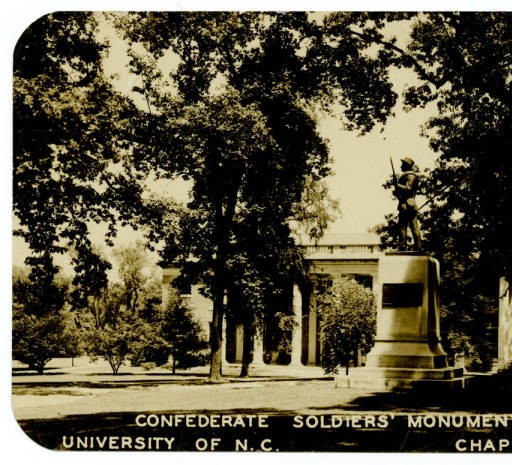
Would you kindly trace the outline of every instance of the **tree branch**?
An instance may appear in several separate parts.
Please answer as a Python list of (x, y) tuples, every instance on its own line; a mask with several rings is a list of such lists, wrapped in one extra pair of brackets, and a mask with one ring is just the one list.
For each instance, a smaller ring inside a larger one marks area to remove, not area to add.
[(351, 30), (352, 34), (366, 41), (370, 41), (383, 46), (386, 50), (397, 52), (403, 59), (405, 65), (413, 68), (422, 79), (431, 83), (438, 88), (442, 87), (447, 82), (447, 78), (437, 79), (428, 72), (415, 57), (393, 43), (383, 39), (378, 40), (370, 36), (370, 35)]

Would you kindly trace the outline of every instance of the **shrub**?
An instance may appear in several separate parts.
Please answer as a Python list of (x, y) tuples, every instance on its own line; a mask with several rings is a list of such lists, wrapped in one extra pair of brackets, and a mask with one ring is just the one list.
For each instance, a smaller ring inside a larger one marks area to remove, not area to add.
[(354, 279), (342, 278), (334, 281), (332, 287), (318, 296), (317, 301), (318, 308), (321, 319), (321, 338), (322, 352), (321, 363), (326, 373), (337, 373), (340, 366), (345, 366), (347, 375), (350, 363), (356, 359), (359, 351), (366, 354), (373, 345), (376, 329), (376, 298), (371, 290), (359, 284)]
[(63, 316), (57, 312), (51, 312), (50, 314), (39, 316), (25, 313), (23, 306), (15, 304), (13, 310), (13, 324), (12, 339), (13, 343), (12, 348), (14, 358), (23, 363), (28, 364), (29, 368), (37, 370), (38, 374), (43, 374), (46, 364), (53, 358), (66, 351), (66, 345), (68, 341), (67, 335), (65, 332), (65, 322)]

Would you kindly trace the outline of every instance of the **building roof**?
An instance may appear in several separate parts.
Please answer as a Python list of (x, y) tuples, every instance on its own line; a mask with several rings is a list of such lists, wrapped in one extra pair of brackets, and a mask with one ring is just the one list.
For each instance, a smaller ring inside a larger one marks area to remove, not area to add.
[(334, 233), (332, 234), (327, 234), (317, 241), (312, 240), (307, 237), (300, 238), (297, 242), (299, 245), (308, 246), (325, 245), (329, 246), (334, 245), (352, 246), (361, 245), (380, 245), (380, 240), (378, 235), (374, 233)]

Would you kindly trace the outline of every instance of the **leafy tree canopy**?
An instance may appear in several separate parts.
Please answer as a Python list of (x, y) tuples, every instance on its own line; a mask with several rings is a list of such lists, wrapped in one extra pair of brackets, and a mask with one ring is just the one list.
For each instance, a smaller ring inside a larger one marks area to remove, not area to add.
[[(170, 77), (177, 96), (171, 103), (151, 86), (153, 73), (135, 55), (132, 61), (132, 71), (147, 70), (140, 91), (147, 101), (150, 115), (144, 114), (146, 135), (140, 140), (156, 141), (150, 145), (137, 147), (134, 156), (142, 168), (147, 162), (162, 175), (177, 174), (193, 181), (189, 210), (178, 226), (177, 234), (167, 230), (168, 259), (180, 264), (185, 275), (205, 283), (205, 292), (214, 300), (214, 320), (221, 317), (224, 293), (229, 286), (254, 317), (261, 306), (265, 287), (265, 276), (278, 269), (279, 256), (292, 246), (290, 225), (308, 183), (318, 181), (328, 173), (328, 155), (326, 143), (318, 135), (313, 107), (334, 108), (334, 102), (341, 108), (340, 115), (347, 127), (356, 127), (364, 132), (385, 119), (394, 101), (394, 94), (386, 80), (387, 75), (381, 61), (369, 58), (363, 51), (360, 38), (350, 33), (348, 17), (344, 23), (329, 24), (316, 21), (304, 13), (278, 14), (235, 14), (231, 13), (191, 14), (142, 13), (132, 17), (120, 17), (117, 21), (131, 41), (143, 44), (155, 61), (171, 54), (178, 63)], [(219, 357), (217, 337), (219, 323), (214, 322), (212, 346)], [(263, 243), (260, 254), (251, 252)], [(357, 74), (362, 81), (358, 83), (352, 78)], [(352, 22), (360, 20), (354, 15)]]
[[(293, 245), (290, 225), (308, 183), (318, 182), (329, 173), (327, 143), (317, 133), (316, 118), (319, 110), (336, 110), (344, 127), (365, 132), (386, 119), (396, 99), (387, 78), (388, 54), (369, 52), (367, 37), (357, 32), (369, 29), (366, 15), (347, 14), (324, 18), (304, 13), (142, 13), (111, 15), (111, 21), (130, 46), (130, 70), (139, 80), (130, 93), (118, 93), (103, 74), (102, 63), (108, 47), (97, 42), (98, 14), (60, 13), (49, 15), (32, 25), (20, 40), (15, 53), (15, 211), (21, 226), (18, 231), (33, 249), (35, 259), (74, 247), (77, 280), (93, 274), (97, 277), (96, 290), (101, 289), (109, 264), (93, 249), (88, 232), (89, 222), (107, 222), (107, 241), (111, 241), (120, 225), (146, 226), (148, 240), (165, 244), (161, 256), (182, 266), (185, 277), (202, 284), (214, 303), (214, 320), (212, 326), (212, 377), (220, 374), (220, 330), (228, 275), (239, 289), (243, 279), (231, 274), (230, 263), (241, 256), (253, 276), (278, 268), (279, 254)], [(192, 182), (190, 201), (185, 207), (147, 195), (148, 179), (166, 180), (185, 179)], [(253, 255), (246, 249), (256, 241), (266, 242), (274, 264)], [(171, 62), (164, 73), (161, 63), (167, 59)], [(319, 189), (320, 201), (326, 197)], [(30, 62), (35, 55), (44, 57)]]
[(469, 13), (446, 12), (417, 14), (411, 20), (411, 38), (402, 50), (393, 41), (377, 40), (382, 47), (394, 54), (397, 65), (410, 67), (417, 72), (419, 82), (404, 91), (406, 108), (435, 103), (438, 112), (424, 126), (424, 135), (429, 138), (431, 147), (438, 153), (435, 168), (422, 176), (426, 197), (435, 197), (423, 214), (423, 223), (429, 250), (446, 256), (447, 260), (464, 261), (468, 267), (475, 264), (491, 273), (495, 280), (501, 275), (511, 278), (512, 248), (509, 238), (511, 227), (511, 176), (512, 172), (510, 127), (511, 123), (511, 83), (512, 15), (503, 12)]
[[(386, 15), (389, 20), (409, 18), (411, 22), (410, 41), (401, 49), (394, 40), (386, 40), (375, 30), (374, 39), (395, 58), (397, 65), (411, 67), (417, 74), (418, 82), (404, 91), (406, 108), (429, 105), (436, 110), (434, 116), (425, 124), (423, 132), (438, 155), (435, 168), (422, 174), (424, 193), (432, 200), (422, 212), (422, 228), (425, 239), (425, 249), (440, 258), (443, 272), (442, 303), (445, 329), (450, 339), (460, 346), (468, 336), (482, 359), (489, 356), (484, 327), (486, 309), (497, 306), (497, 283), (501, 275), (511, 279), (512, 247), (510, 239), (512, 198), (511, 127), (511, 89), (512, 15), (502, 12), (470, 13), (445, 12), (408, 15)], [(393, 220), (383, 230), (393, 235)], [(390, 245), (389, 236), (385, 235), (385, 241)]]

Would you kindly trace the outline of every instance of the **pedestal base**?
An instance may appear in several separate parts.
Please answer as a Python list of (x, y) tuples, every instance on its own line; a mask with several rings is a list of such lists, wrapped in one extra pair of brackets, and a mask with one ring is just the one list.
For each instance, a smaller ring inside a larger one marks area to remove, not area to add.
[(335, 376), (335, 387), (340, 388), (346, 388), (365, 389), (377, 391), (389, 391), (420, 390), (429, 392), (443, 390), (455, 390), (465, 388), (465, 381), (462, 368), (457, 368), (449, 367), (433, 369), (410, 368), (368, 367), (352, 368), (348, 375), (339, 375)]
[(367, 356), (365, 364), (369, 367), (391, 367), (414, 368), (424, 368), (429, 369), (440, 368), (444, 368), (448, 366), (447, 356), (440, 344), (436, 342), (430, 343), (426, 341), (377, 341), (375, 345)]
[(385, 391), (423, 388), (428, 390), (464, 388), (463, 368), (448, 367), (447, 355), (440, 342), (438, 286), (440, 280), (439, 262), (421, 253), (410, 254), (394, 253), (385, 255), (379, 262), (379, 277), (380, 289), (378, 301), (376, 344), (367, 355), (365, 367), (353, 369), (348, 376), (336, 376), (335, 386), (339, 387), (361, 388)]

